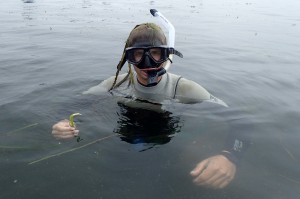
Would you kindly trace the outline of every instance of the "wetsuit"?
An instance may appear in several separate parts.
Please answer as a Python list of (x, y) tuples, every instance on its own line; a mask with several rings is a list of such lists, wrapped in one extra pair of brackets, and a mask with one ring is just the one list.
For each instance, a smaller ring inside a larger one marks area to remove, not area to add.
[[(180, 76), (174, 74), (168, 73), (164, 74), (162, 78), (158, 84), (154, 86), (149, 87), (141, 85), (137, 80), (137, 77), (135, 73), (133, 73), (133, 81), (129, 87), (129, 78), (117, 88), (117, 92), (122, 92), (129, 96), (132, 96), (137, 99), (148, 100), (146, 101), (157, 103), (161, 103), (165, 100), (175, 100), (181, 103), (197, 103), (205, 101), (213, 102), (223, 106), (224, 107), (228, 106), (221, 100), (213, 96), (204, 88), (198, 84), (193, 81), (185, 79)], [(241, 120), (237, 120), (233, 119), (230, 125), (231, 126), (231, 130), (224, 147), (224, 151), (220, 153), (225, 156), (230, 160), (236, 164), (240, 158), (247, 147), (249, 141), (248, 140), (246, 133), (240, 132), (241, 130), (250, 129), (247, 127), (244, 128), (244, 124)], [(97, 95), (103, 92), (107, 92), (111, 86), (115, 78), (116, 77), (111, 77), (98, 84), (100, 85), (95, 86), (84, 92), (84, 94), (90, 94)], [(118, 76), (117, 83), (121, 81), (127, 74), (123, 74)]]

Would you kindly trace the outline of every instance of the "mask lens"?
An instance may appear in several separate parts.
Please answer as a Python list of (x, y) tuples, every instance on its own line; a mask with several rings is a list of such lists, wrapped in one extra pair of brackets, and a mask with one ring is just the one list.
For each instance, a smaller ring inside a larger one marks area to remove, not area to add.
[(144, 53), (144, 49), (137, 49), (133, 50), (133, 58), (136, 63), (140, 62), (141, 61), (143, 57), (145, 52)]
[(150, 54), (153, 59), (153, 60), (158, 62), (161, 61), (162, 52), (161, 48), (152, 48), (150, 49), (149, 50)]
[(145, 54), (147, 54), (154, 62), (158, 64), (162, 63), (168, 59), (169, 53), (168, 48), (160, 47), (147, 47), (145, 48), (128, 48), (126, 51), (127, 55), (127, 59), (130, 63), (135, 64), (137, 64), (141, 62), (144, 58)]
[(142, 60), (144, 53), (144, 49), (138, 48), (131, 48), (133, 49), (128, 49), (126, 50), (127, 58), (128, 61), (133, 64), (137, 64)]
[(160, 47), (156, 47), (158, 48), (151, 48), (149, 51), (151, 56), (154, 61), (158, 63), (162, 63), (168, 59), (169, 53), (168, 48)]

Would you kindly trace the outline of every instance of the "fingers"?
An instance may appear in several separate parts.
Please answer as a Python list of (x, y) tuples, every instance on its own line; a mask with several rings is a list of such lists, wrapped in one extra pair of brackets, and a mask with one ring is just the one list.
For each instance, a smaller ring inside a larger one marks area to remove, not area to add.
[(199, 176), (201, 178), (197, 179), (197, 183), (198, 185), (207, 186), (211, 185), (214, 186), (220, 179), (220, 177), (223, 178), (223, 176), (221, 176), (216, 172), (212, 170), (207, 170), (207, 172), (204, 172), (203, 175)]
[(79, 135), (79, 130), (75, 130), (63, 131), (57, 131), (53, 130), (52, 133), (52, 134), (55, 138), (62, 139), (72, 138)]
[(206, 186), (211, 184), (218, 179), (219, 179), (219, 175), (218, 174), (215, 170), (216, 169), (209, 168), (210, 165), (206, 165), (208, 166), (203, 170), (201, 174), (197, 176), (194, 180), (194, 183), (201, 186)]
[(196, 185), (208, 187), (218, 189), (218, 188), (222, 188), (228, 185), (232, 179), (225, 173), (221, 172), (217, 170), (211, 169), (205, 169), (201, 174), (194, 179), (194, 182)]
[(217, 189), (221, 189), (225, 187), (231, 182), (233, 178), (230, 179), (229, 177), (224, 177), (222, 178), (221, 178), (217, 180), (213, 183), (212, 182), (211, 187)]
[(233, 180), (234, 176), (230, 171), (227, 171), (227, 174), (225, 171), (219, 170), (220, 171), (216, 171), (214, 176), (204, 182), (203, 185), (206, 186), (217, 189), (220, 189), (225, 187)]
[(79, 130), (78, 130), (73, 127), (71, 127), (68, 120), (63, 120), (53, 125), (52, 130), (52, 134), (55, 138), (60, 139), (67, 139), (72, 138), (79, 135)]
[(205, 161), (201, 161), (190, 173), (191, 176), (195, 177), (200, 175), (206, 168), (208, 164), (208, 161), (204, 160)]
[(60, 139), (65, 139), (74, 138), (74, 135), (69, 134), (67, 135), (62, 135), (58, 134), (60, 135), (54, 135), (55, 138)]
[(220, 189), (225, 187), (233, 180), (235, 175), (236, 169), (235, 165), (233, 164), (228, 160), (222, 156), (218, 155), (219, 156), (214, 156), (207, 159), (199, 163), (195, 169), (191, 172), (191, 175), (195, 177), (194, 182), (196, 185), (209, 187), (211, 188)]
[(210, 164), (209, 160), (204, 160), (199, 163), (194, 170), (192, 170), (190, 174), (195, 177), (197, 177), (192, 181), (196, 184), (200, 186), (205, 186), (209, 184), (210, 183), (214, 182), (218, 177), (219, 176), (215, 175), (215, 171), (212, 169), (211, 168), (207, 169)]

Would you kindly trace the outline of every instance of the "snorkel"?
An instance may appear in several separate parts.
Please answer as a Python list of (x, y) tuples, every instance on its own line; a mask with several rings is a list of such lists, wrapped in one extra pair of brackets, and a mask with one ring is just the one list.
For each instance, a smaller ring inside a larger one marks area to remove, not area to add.
[[(157, 17), (162, 24), (168, 32), (168, 36), (167, 43), (169, 48), (173, 48), (174, 50), (175, 38), (175, 29), (173, 25), (171, 23), (163, 14), (159, 12), (155, 9), (150, 9), (150, 13), (151, 13), (153, 17)], [(170, 67), (172, 62), (173, 56), (173, 54), (170, 54), (168, 59), (166, 62), (164, 67), (160, 67), (160, 69), (156, 71), (149, 71), (148, 73), (149, 77), (148, 82), (148, 86), (156, 85), (158, 82), (158, 77), (166, 73), (167, 71)]]
[[(167, 41), (168, 45), (170, 48), (174, 48), (175, 42), (175, 29), (174, 27), (168, 19), (163, 15), (155, 9), (150, 9), (150, 12), (153, 16), (158, 18), (162, 24), (168, 31), (168, 37)], [(169, 57), (169, 59), (164, 67), (164, 71), (163, 75), (169, 69), (172, 62), (173, 56), (173, 54), (170, 54)]]

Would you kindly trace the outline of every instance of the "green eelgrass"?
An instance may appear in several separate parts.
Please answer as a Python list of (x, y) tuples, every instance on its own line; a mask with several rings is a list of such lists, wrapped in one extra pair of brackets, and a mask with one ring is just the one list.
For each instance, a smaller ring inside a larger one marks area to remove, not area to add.
[(28, 125), (24, 127), (19, 128), (12, 131), (7, 132), (4, 134), (10, 135), (8, 134), (16, 133), (31, 127), (39, 125), (37, 124), (39, 123), (35, 123)]
[[(12, 146), (4, 145), (0, 145), (0, 149), (1, 151), (5, 150), (6, 151), (21, 150), (31, 149), (31, 147), (25, 146)], [(10, 135), (14, 133), (16, 133), (31, 127), (39, 125), (37, 124), (39, 123), (35, 123), (28, 125), (14, 130), (4, 133), (6, 135)]]
[[(74, 116), (78, 116), (82, 114), (78, 113), (73, 113), (75, 114), (71, 114), (69, 117), (69, 124), (71, 127), (75, 127), (76, 129), (76, 125), (74, 121)], [(76, 139), (77, 141), (78, 142), (82, 141), (83, 139), (82, 140), (80, 136), (74, 136), (78, 138)]]
[(73, 113), (75, 114), (71, 114), (69, 117), (69, 123), (71, 127), (75, 127), (76, 129), (76, 125), (74, 121), (74, 116), (82, 115), (79, 113)]
[(23, 146), (12, 146), (0, 145), (0, 150), (22, 150), (31, 149), (31, 147)]
[(74, 148), (61, 152), (47, 156), (44, 157), (37, 160), (33, 161), (27, 164), (31, 165), (51, 158), (60, 156), (70, 152), (72, 152), (85, 147), (89, 146), (93, 144), (109, 138), (112, 137), (119, 135), (117, 134), (111, 134), (113, 135), (109, 135), (98, 139), (90, 142), (86, 144), (82, 145), (78, 147)]

